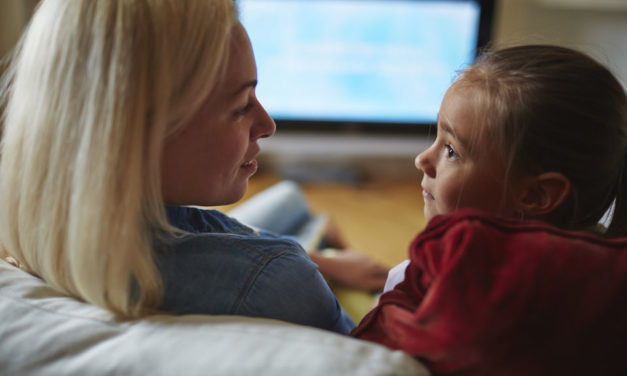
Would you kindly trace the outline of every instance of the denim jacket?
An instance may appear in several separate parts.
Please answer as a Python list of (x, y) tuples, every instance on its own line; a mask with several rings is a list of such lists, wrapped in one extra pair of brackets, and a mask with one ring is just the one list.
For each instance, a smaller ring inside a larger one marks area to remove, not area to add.
[(300, 245), (291, 240), (268, 233), (258, 232), (217, 211), (185, 207), (167, 207), (169, 223), (187, 232), (157, 243), (155, 249), (155, 259), (162, 276), (165, 291), (161, 309), (176, 314), (240, 315), (276, 319), (347, 334), (355, 326), (342, 310), (326, 282)]

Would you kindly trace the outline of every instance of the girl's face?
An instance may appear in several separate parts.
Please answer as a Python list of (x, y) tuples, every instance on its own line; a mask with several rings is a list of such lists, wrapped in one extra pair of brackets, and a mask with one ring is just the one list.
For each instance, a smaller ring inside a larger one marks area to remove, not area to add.
[(415, 160), (416, 167), (423, 172), (422, 186), (424, 201), (424, 215), (428, 221), (437, 215), (446, 214), (462, 208), (473, 208), (494, 214), (513, 215), (511, 200), (506, 194), (504, 180), (504, 166), (489, 139), (473, 138), (473, 127), (480, 127), (482, 124), (475, 124), (477, 117), (477, 91), (471, 88), (453, 85), (445, 94), (438, 117), (437, 138), (429, 148), (417, 156)]
[(245, 30), (238, 24), (233, 31), (229, 48), (229, 57), (225, 75), (218, 83), (198, 112), (182, 130), (166, 142), (162, 165), (162, 187), (165, 203), (171, 205), (199, 205), (212, 206), (232, 203), (240, 199), (246, 191), (249, 177), (257, 171), (256, 157), (260, 150), (256, 140), (260, 138), (272, 136), (276, 126), (256, 97), (257, 72), (251, 45)]

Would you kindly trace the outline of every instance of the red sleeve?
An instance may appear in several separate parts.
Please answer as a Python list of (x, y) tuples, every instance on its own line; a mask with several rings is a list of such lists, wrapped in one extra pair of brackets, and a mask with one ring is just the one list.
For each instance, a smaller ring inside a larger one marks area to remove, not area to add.
[(627, 240), (609, 241), (584, 234), (564, 232), (538, 222), (514, 222), (490, 218), (472, 211), (462, 211), (451, 216), (435, 218), (413, 242), (410, 249), (410, 261), (404, 281), (393, 290), (383, 295), (377, 307), (365, 317), (351, 335), (405, 351), (419, 358), (436, 374), (472, 375), (477, 374), (563, 374), (567, 369), (572, 373), (610, 374), (617, 369), (627, 373), (622, 354), (627, 348)]

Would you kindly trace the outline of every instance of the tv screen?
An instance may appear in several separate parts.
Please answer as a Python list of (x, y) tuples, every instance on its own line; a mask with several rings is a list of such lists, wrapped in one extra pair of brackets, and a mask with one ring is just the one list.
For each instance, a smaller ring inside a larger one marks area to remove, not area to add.
[(340, 127), (345, 126), (389, 130), (394, 129), (411, 130), (435, 123), (441, 99), (458, 71), (472, 63), (479, 47), (487, 41), (492, 8), (492, 2), (478, 0), (238, 0), (241, 21), (249, 34), (257, 62), (259, 81), (257, 96), (280, 127)]

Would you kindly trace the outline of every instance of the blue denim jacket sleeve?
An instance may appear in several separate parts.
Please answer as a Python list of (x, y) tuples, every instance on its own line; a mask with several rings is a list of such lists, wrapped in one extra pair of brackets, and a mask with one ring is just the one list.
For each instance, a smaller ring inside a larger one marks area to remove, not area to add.
[(161, 308), (166, 311), (177, 314), (216, 314), (239, 315), (277, 319), (347, 334), (355, 326), (341, 309), (335, 297), (315, 265), (297, 243), (273, 234), (256, 232), (223, 214), (215, 211), (181, 207), (168, 207), (168, 216), (171, 223), (185, 231), (184, 235), (178, 236), (156, 246), (155, 258), (164, 283), (164, 297)]
[(271, 259), (260, 271), (246, 296), (236, 308), (235, 313), (245, 315), (260, 315), (309, 326), (321, 328), (344, 334), (348, 334), (354, 325), (340, 307), (338, 302), (314, 263), (302, 252), (286, 252)]

